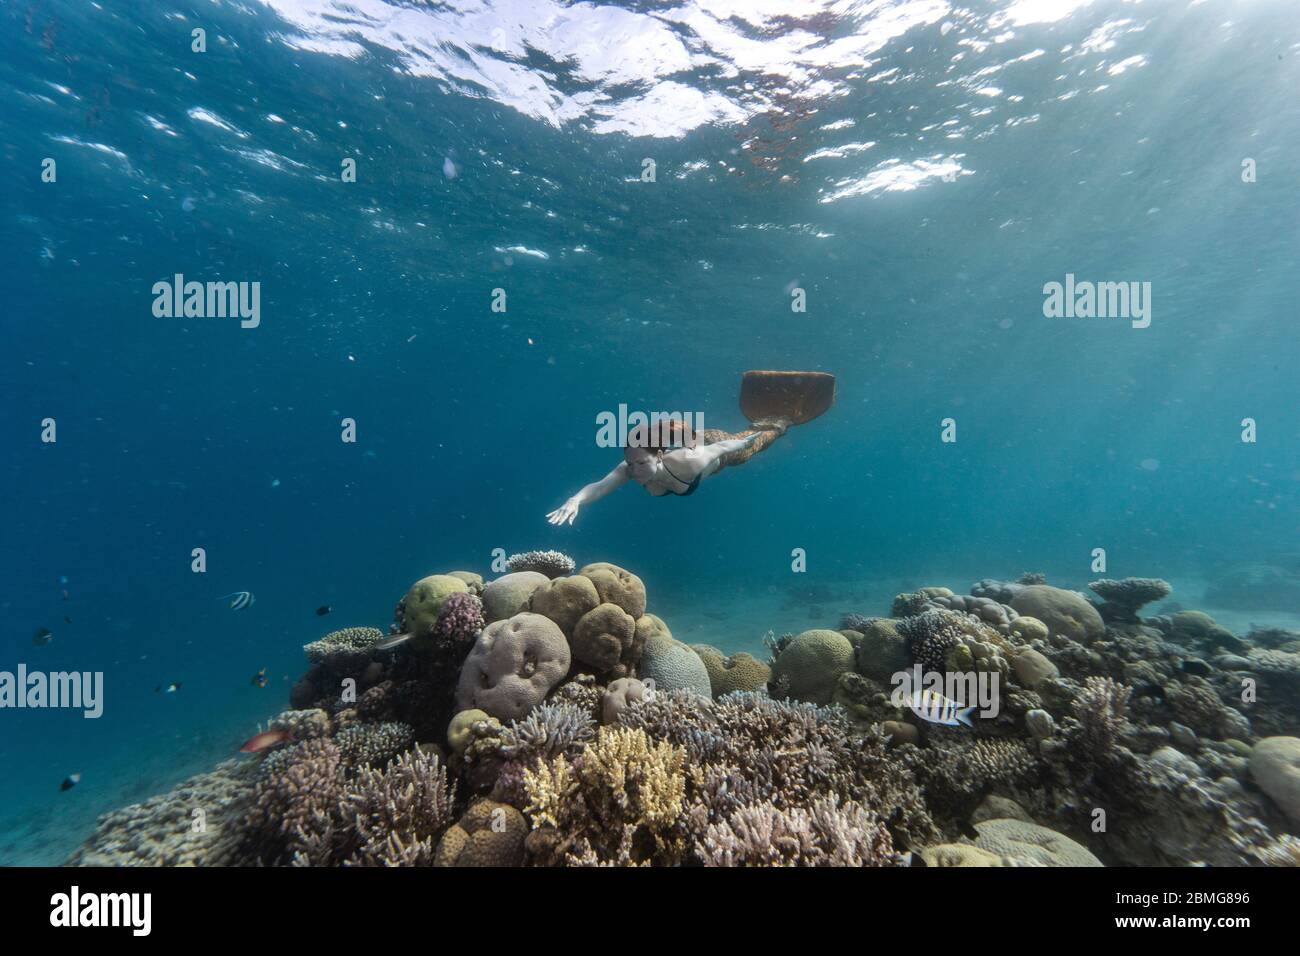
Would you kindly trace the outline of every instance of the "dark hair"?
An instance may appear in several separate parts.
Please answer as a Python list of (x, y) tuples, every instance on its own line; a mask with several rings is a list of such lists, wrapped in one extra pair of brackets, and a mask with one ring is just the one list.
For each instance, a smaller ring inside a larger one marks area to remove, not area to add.
[(650, 452), (660, 452), (680, 447), (694, 447), (696, 441), (695, 436), (690, 426), (680, 419), (668, 418), (637, 426), (629, 431), (624, 451), (626, 461), (632, 448), (642, 448)]

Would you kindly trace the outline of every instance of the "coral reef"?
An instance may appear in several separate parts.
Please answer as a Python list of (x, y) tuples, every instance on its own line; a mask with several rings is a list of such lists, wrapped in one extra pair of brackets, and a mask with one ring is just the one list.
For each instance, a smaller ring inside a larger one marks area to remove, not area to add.
[[(888, 616), (846, 613), (839, 627), (763, 637), (771, 659), (676, 640), (664, 619), (648, 611), (644, 581), (623, 567), (601, 562), (581, 567), (557, 552), (529, 552), (509, 558), (508, 573), (487, 582), (473, 570), (426, 575), (398, 603), (392, 642), (376, 628), (344, 628), (304, 646), (310, 668), (290, 691), (290, 707), (266, 725), (287, 733), (279, 746), (192, 778), (166, 794), (106, 815), (69, 862), (86, 865), (606, 866), (971, 866), (1298, 865), (1300, 840), (1300, 632), (1260, 626), (1240, 638), (1206, 614), (1165, 604), (1162, 615), (1140, 617), (1144, 607), (1172, 593), (1158, 577), (1092, 581), (1095, 602), (1029, 573), (1012, 582), (984, 578), (964, 594), (935, 585), (895, 595)], [(898, 674), (915, 666), (944, 677), (952, 701), (976, 707), (971, 727), (938, 722), (892, 694)], [(835, 589), (799, 589), (794, 606), (829, 604)]]

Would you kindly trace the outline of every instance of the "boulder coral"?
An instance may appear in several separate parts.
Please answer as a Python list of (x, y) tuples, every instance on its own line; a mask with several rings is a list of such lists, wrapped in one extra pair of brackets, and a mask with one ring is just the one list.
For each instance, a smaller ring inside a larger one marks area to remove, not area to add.
[(1300, 823), (1300, 738), (1289, 736), (1276, 736), (1261, 740), (1254, 746), (1250, 754), (1250, 773), (1255, 782), (1283, 811), (1293, 822)]
[(712, 696), (717, 697), (737, 691), (750, 692), (764, 690), (771, 679), (772, 671), (770, 666), (747, 653), (741, 652), (728, 656), (715, 647), (705, 644), (689, 645), (702, 660), (709, 677)]
[(1014, 819), (1002, 819), (985, 821), (974, 825), (978, 835), (973, 841), (976, 847), (1004, 860), (1011, 861), (1011, 865), (1058, 867), (1102, 867), (1101, 861), (1086, 848), (1062, 834), (1037, 824)]
[(423, 637), (430, 633), (437, 620), (444, 601), (452, 594), (469, 592), (469, 587), (463, 579), (443, 574), (434, 574), (421, 579), (412, 585), (399, 605), (397, 625), (399, 630)]
[(658, 633), (647, 641), (643, 649), (638, 669), (638, 675), (641, 680), (654, 688), (656, 692), (663, 691), (686, 690), (707, 698), (713, 696), (707, 669), (697, 653), (688, 646), (662, 633)]
[(646, 590), (641, 578), (629, 571), (616, 565), (605, 562), (598, 562), (583, 566), (578, 573), (592, 581), (599, 595), (600, 603), (615, 603), (634, 619), (639, 618), (646, 612), (647, 603)]
[(639, 654), (634, 642), (636, 621), (615, 603), (603, 603), (585, 613), (574, 626), (570, 642), (574, 658), (579, 662), (590, 667), (597, 673), (623, 677), (632, 672)]
[(529, 609), (532, 613), (542, 615), (555, 623), (567, 638), (571, 636), (579, 620), (590, 611), (594, 610), (601, 602), (597, 589), (590, 579), (580, 574), (550, 580), (533, 591), (529, 603)]
[(785, 682), (789, 696), (797, 700), (823, 705), (831, 703), (840, 675), (854, 667), (854, 652), (851, 643), (839, 632), (822, 629), (812, 629), (799, 634), (782, 652), (772, 667), (773, 678)]
[(437, 846), (432, 865), (439, 867), (512, 867), (522, 864), (524, 855), (524, 842), (528, 832), (527, 823), (522, 814), (513, 806), (488, 799), (480, 799), (471, 804), (463, 816), (445, 832)]
[(543, 574), (533, 571), (521, 571), (503, 575), (483, 586), (481, 597), (483, 603), (485, 620), (490, 623), (508, 618), (526, 609), (532, 594), (536, 589), (547, 584), (549, 579)]
[(1080, 644), (1088, 644), (1104, 634), (1105, 626), (1097, 609), (1080, 594), (1076, 592), (1041, 584), (1021, 587), (1011, 600), (1011, 606), (1020, 614), (1035, 618), (1046, 625), (1052, 637), (1060, 636)]
[(457, 706), (458, 710), (479, 709), (503, 721), (521, 718), (544, 700), (546, 696), (566, 675), (571, 663), (570, 649), (563, 633), (554, 622), (538, 614), (522, 612), (508, 619), (490, 624), (480, 633), (462, 667), (457, 690)]

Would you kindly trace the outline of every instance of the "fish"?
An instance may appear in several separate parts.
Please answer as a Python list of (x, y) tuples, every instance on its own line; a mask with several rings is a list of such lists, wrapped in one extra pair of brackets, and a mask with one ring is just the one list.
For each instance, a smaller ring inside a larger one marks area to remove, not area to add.
[(941, 694), (929, 689), (913, 689), (906, 699), (906, 705), (918, 717), (928, 722), (950, 726), (962, 725), (972, 727), (969, 715), (976, 710), (977, 706), (965, 707)]
[(238, 750), (242, 753), (257, 753), (283, 743), (288, 743), (293, 741), (292, 733), (286, 729), (280, 728), (261, 732), (248, 739)]
[(332, 612), (332, 608), (330, 605), (323, 605), (318, 607), (315, 612), (317, 616), (325, 616)]
[(414, 636), (412, 632), (406, 632), (392, 635), (381, 640), (372, 645), (372, 650), (387, 650), (399, 646), (407, 641)]
[(265, 688), (267, 686), (268, 682), (266, 675), (266, 668), (261, 668), (251, 679), (250, 683), (254, 686), (261, 688)]
[(66, 777), (61, 784), (60, 789), (61, 792), (65, 792), (71, 789), (79, 783), (82, 775), (79, 773), (74, 773)]
[(249, 591), (238, 591), (223, 596), (217, 600), (230, 600), (228, 607), (233, 610), (238, 610), (246, 608), (252, 605), (255, 601), (255, 595)]
[(49, 629), (45, 627), (40, 627), (35, 632), (32, 643), (37, 646), (42, 646), (47, 645), (53, 641), (53, 632)]
[(163, 686), (165, 685), (158, 685), (155, 690), (156, 693), (174, 693), (178, 691), (182, 685), (180, 682), (174, 682)]

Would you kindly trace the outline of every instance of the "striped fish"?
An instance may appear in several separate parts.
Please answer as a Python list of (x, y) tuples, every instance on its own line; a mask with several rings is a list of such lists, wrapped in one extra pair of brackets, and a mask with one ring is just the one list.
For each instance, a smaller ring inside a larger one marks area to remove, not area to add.
[(237, 591), (219, 598), (219, 600), (229, 600), (229, 609), (236, 610), (244, 609), (252, 605), (255, 601), (255, 597), (252, 592), (246, 591)]
[(976, 710), (977, 706), (964, 707), (942, 694), (929, 689), (913, 689), (906, 699), (907, 706), (918, 717), (929, 722), (949, 726), (963, 725), (973, 727), (969, 715)]

